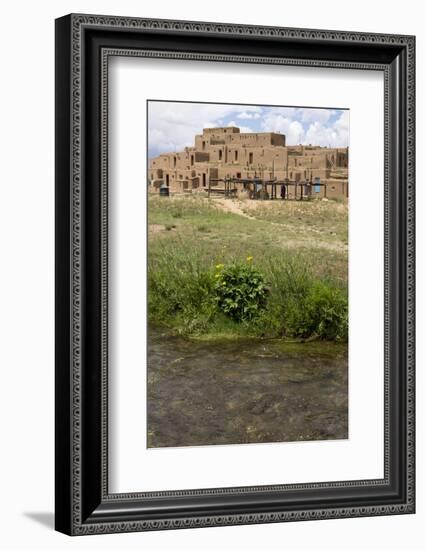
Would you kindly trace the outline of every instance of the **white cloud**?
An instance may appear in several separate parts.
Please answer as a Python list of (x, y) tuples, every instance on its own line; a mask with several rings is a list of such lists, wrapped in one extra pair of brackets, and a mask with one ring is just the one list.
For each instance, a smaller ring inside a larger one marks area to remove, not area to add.
[(202, 126), (203, 130), (205, 128), (213, 128), (222, 126), (220, 121), (206, 121), (208, 122), (204, 122)]
[[(204, 127), (238, 126), (242, 132), (254, 132), (256, 127), (261, 131), (270, 131), (285, 134), (287, 145), (308, 144), (337, 147), (348, 145), (349, 135), (349, 111), (338, 111), (330, 109), (308, 109), (288, 107), (267, 107), (236, 105), (168, 102), (149, 102), (149, 144), (150, 154), (156, 154), (169, 151), (179, 151), (194, 144), (194, 136), (201, 133)], [(242, 126), (239, 121), (248, 120), (252, 127)], [(232, 121), (227, 121), (232, 115)]]
[(311, 144), (326, 146), (330, 146), (335, 145), (338, 137), (336, 132), (333, 128), (327, 127), (323, 125), (318, 122), (313, 122), (309, 127), (306, 133), (305, 139), (306, 143)]
[(341, 129), (342, 130), (349, 130), (349, 110), (344, 110), (346, 111), (342, 111), (341, 115), (335, 124), (337, 128)]
[(310, 125), (306, 133), (305, 139), (305, 143), (333, 147), (343, 147), (348, 146), (349, 138), (349, 111), (343, 111), (342, 113), (335, 123), (328, 126), (317, 121), (311, 124)]
[(333, 122), (332, 119), (336, 115), (336, 111), (331, 109), (271, 108), (266, 112), (262, 122), (262, 129), (265, 131), (279, 132), (286, 135), (286, 141), (288, 145), (307, 144), (336, 147), (343, 147), (348, 145), (349, 133), (349, 111), (343, 111), (337, 120)]
[[(243, 112), (257, 112), (261, 109), (258, 107), (218, 104), (187, 103), (151, 101), (148, 108), (149, 126), (149, 149), (156, 154), (160, 152), (182, 150), (186, 147), (194, 145), (194, 136), (202, 132), (203, 127), (217, 127), (222, 119), (232, 114), (236, 116)], [(233, 125), (239, 126), (235, 121)], [(244, 131), (249, 131), (246, 127)]]
[(307, 123), (314, 122), (327, 123), (335, 112), (334, 110), (330, 109), (316, 109), (304, 108), (302, 109), (298, 109), (298, 113), (302, 122)]
[(254, 131), (250, 128), (245, 126), (243, 126), (235, 121), (233, 120), (226, 125), (229, 127), (237, 127), (239, 128), (241, 133), (251, 133)]
[(238, 119), (250, 119), (255, 120), (253, 119), (258, 119), (261, 117), (260, 112), (257, 111), (253, 112), (244, 111), (240, 113), (237, 116)]
[(302, 142), (304, 134), (304, 129), (301, 123), (297, 120), (293, 120), (289, 117), (284, 115), (279, 112), (278, 113), (274, 110), (270, 110), (262, 121), (262, 127), (263, 131), (278, 132), (286, 135), (287, 144), (298, 144)]
[(266, 108), (266, 113), (270, 112), (276, 115), (280, 115), (285, 118), (288, 118), (293, 119), (297, 118), (298, 109), (294, 107), (270, 107)]

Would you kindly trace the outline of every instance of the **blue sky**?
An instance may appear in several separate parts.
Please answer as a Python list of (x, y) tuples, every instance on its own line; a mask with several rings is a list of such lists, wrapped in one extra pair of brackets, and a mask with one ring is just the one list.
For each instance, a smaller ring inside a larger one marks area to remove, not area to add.
[(307, 144), (336, 147), (344, 147), (349, 145), (349, 111), (340, 109), (285, 107), (273, 107), (203, 103), (193, 103), (148, 101), (148, 150), (150, 158), (161, 153), (183, 150), (187, 146), (193, 146), (195, 134), (200, 134), (205, 127), (238, 126), (242, 132), (278, 132), (286, 135), (288, 145)]

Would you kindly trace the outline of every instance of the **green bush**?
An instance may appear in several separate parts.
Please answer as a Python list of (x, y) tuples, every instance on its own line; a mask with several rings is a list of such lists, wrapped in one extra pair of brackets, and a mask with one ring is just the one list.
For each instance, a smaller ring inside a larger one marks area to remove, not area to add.
[(220, 310), (236, 322), (249, 321), (256, 317), (265, 307), (268, 292), (263, 274), (251, 265), (252, 258), (248, 256), (246, 264), (240, 263), (234, 263), (228, 266), (221, 264), (216, 266), (217, 272), (215, 276), (216, 280), (214, 288), (216, 300)]
[(205, 242), (196, 238), (183, 240), (178, 233), (173, 232), (167, 240), (158, 238), (148, 257), (148, 309), (150, 322), (167, 326), (182, 335), (222, 335), (293, 339), (309, 339), (314, 338), (331, 341), (346, 341), (348, 328), (348, 307), (347, 284), (343, 278), (322, 274), (320, 278), (312, 269), (312, 260), (305, 254), (287, 252), (280, 255), (259, 251), (257, 265), (253, 267), (251, 256), (244, 261), (236, 250), (227, 248), (214, 257), (205, 246)]

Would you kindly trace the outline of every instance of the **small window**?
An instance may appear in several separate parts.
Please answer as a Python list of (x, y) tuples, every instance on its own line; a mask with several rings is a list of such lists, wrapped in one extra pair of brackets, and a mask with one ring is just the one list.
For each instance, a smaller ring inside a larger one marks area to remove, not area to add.
[(253, 162), (253, 154), (251, 151), (249, 154), (249, 164), (252, 164)]
[(238, 150), (235, 150), (235, 159), (237, 162), (238, 158)]
[(222, 150), (219, 150), (219, 160), (222, 160)]
[(204, 141), (202, 141), (202, 149), (205, 150), (206, 144), (206, 142)]

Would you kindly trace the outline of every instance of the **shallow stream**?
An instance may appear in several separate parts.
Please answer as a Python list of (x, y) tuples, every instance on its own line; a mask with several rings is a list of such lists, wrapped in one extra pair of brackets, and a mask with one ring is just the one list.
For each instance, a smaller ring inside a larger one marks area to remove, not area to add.
[(279, 341), (247, 340), (205, 342), (189, 340), (171, 335), (159, 329), (150, 330), (148, 353), (148, 447), (164, 447), (334, 439), (346, 439), (348, 430), (348, 382), (347, 351), (345, 347), (322, 343), (288, 344)]

